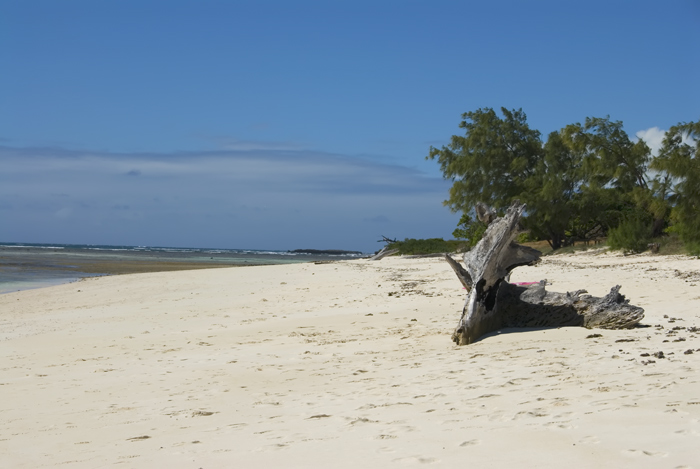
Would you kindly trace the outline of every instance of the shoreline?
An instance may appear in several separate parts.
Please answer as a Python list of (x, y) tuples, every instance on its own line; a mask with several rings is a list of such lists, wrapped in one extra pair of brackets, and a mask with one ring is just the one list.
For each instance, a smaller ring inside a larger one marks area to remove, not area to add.
[(143, 273), (211, 269), (231, 267), (243, 267), (247, 264), (216, 264), (201, 262), (173, 262), (150, 260), (141, 260), (133, 261), (117, 259), (87, 260), (79, 258), (67, 258), (50, 265), (43, 265), (26, 258), (21, 262), (8, 262), (7, 258), (0, 256), (0, 275), (4, 281), (0, 282), (0, 294), (5, 294), (10, 292), (41, 288), (76, 282), (86, 278)]
[(700, 423), (700, 260), (676, 256), (623, 256), (585, 253), (545, 257), (539, 265), (514, 269), (512, 282), (549, 279), (552, 291), (567, 292), (582, 288), (599, 297), (617, 283), (632, 303), (645, 308), (644, 328), (592, 331), (578, 327), (500, 331), (467, 346), (455, 347), (449, 337), (459, 318), (465, 294), (449, 266), (441, 259), (386, 258), (376, 263), (364, 260), (121, 275), (86, 279), (78, 283), (0, 295), (0, 354), (3, 372), (0, 382), (0, 411), (6, 424), (0, 430), (0, 453), (8, 466), (88, 468), (128, 462), (131, 467), (209, 467), (281, 465), (286, 467), (448, 465), (469, 463), (486, 467), (559, 467), (573, 460), (582, 467), (622, 468), (691, 467), (695, 461)]
[(262, 252), (243, 252), (212, 250), (169, 250), (85, 249), (70, 247), (0, 246), (0, 294), (73, 282), (82, 278), (140, 273), (175, 271), (301, 263), (317, 261), (338, 260), (337, 256), (314, 254), (290, 256), (284, 253)]

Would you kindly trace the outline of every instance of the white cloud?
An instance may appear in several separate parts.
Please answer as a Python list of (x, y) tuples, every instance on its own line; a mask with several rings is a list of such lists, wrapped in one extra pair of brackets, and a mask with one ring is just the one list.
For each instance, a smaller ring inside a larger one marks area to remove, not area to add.
[(23, 149), (0, 147), (0, 217), (0, 241), (229, 247), (236, 248), (289, 249), (307, 246), (371, 251), (380, 233), (401, 238), (448, 237), (458, 219), (441, 204), (448, 195), (449, 182), (407, 167), (333, 154), (303, 151), (225, 151), (194, 153), (124, 154), (43, 149)]
[(286, 150), (291, 151), (302, 150), (307, 146), (300, 143), (292, 142), (279, 142), (259, 141), (247, 140), (227, 139), (223, 139), (218, 142), (224, 150), (242, 151), (259, 150), (275, 150), (282, 151)]
[(637, 138), (644, 141), (650, 148), (653, 155), (657, 156), (662, 144), (663, 139), (665, 136), (666, 131), (662, 130), (657, 127), (653, 127), (648, 129), (639, 131), (635, 134)]

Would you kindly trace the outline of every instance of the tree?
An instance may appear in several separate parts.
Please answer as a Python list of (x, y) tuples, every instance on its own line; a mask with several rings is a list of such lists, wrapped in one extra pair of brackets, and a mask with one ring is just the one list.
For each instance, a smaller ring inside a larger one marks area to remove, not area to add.
[(627, 134), (623, 129), (622, 121), (611, 121), (608, 115), (604, 118), (586, 118), (584, 125), (574, 124), (566, 127), (564, 131), (572, 145), (585, 152), (584, 161), (584, 168), (591, 182), (601, 187), (609, 185), (627, 193), (632, 191), (634, 187), (648, 188), (646, 174), (651, 155), (650, 149), (643, 140), (632, 142)]
[(464, 136), (452, 136), (450, 144), (439, 149), (431, 146), (428, 159), (437, 159), (445, 179), (451, 179), (454, 183), (449, 193), (449, 199), (444, 202), (453, 211), (469, 212), (479, 201), (500, 209), (509, 206), (511, 201), (519, 197), (526, 189), (526, 180), (531, 177), (542, 153), (542, 146), (539, 132), (529, 128), (526, 122), (526, 116), (522, 109), (510, 111), (501, 107), (502, 119), (490, 108), (483, 108), (462, 115), (463, 120), (458, 126), (466, 131)]
[(603, 118), (586, 118), (585, 122), (568, 125), (557, 132), (550, 133), (546, 142), (542, 143), (539, 131), (529, 128), (524, 111), (501, 108), (502, 118), (491, 107), (465, 113), (459, 127), (465, 130), (464, 136), (452, 136), (450, 144), (439, 149), (431, 147), (427, 159), (437, 159), (445, 178), (454, 181), (444, 205), (464, 214), (454, 236), (475, 241), (477, 226), (469, 213), (478, 202), (486, 203), (501, 212), (515, 200), (526, 202), (528, 208), (522, 222), (535, 238), (547, 240), (554, 250), (573, 242), (605, 236), (609, 230), (617, 228), (621, 223), (632, 224), (621, 230), (619, 239), (627, 239), (635, 233), (647, 233), (647, 228), (640, 225), (648, 223), (651, 234), (657, 237), (665, 226), (669, 211), (668, 180), (659, 179), (649, 180), (647, 172), (651, 156), (649, 147), (642, 141), (633, 142), (623, 129), (622, 122)]
[[(562, 129), (562, 138), (570, 149), (581, 156), (581, 182), (573, 201), (575, 216), (571, 229), (573, 238), (587, 239), (591, 233), (606, 234), (610, 229), (614, 229), (628, 217), (629, 213), (638, 210), (649, 211), (652, 193), (646, 175), (651, 156), (650, 148), (641, 140), (633, 143), (624, 130), (622, 121), (612, 121), (608, 116), (604, 118), (586, 118), (584, 125), (578, 123), (569, 125)], [(645, 216), (634, 216), (636, 225)]]
[(678, 232), (682, 240), (691, 253), (700, 255), (700, 121), (696, 122), (682, 123), (672, 127), (666, 134), (659, 155), (652, 163), (651, 168), (662, 173), (656, 181), (665, 197), (668, 190), (668, 200), (674, 204), (671, 213), (673, 225), (672, 229)]
[(581, 168), (582, 160), (580, 152), (576, 152), (562, 137), (561, 132), (551, 132), (543, 149), (543, 157), (539, 160), (532, 177), (527, 180), (525, 192), (520, 197), (528, 206), (528, 216), (523, 221), (526, 226), (537, 239), (547, 239), (552, 249), (558, 249), (566, 243), (570, 229), (571, 220), (574, 215), (573, 202), (575, 196), (582, 183), (582, 175)]

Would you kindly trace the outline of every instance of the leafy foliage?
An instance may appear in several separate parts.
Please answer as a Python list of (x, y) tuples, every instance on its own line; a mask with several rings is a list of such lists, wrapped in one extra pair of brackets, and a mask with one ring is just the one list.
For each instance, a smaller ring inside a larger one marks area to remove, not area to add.
[(461, 218), (457, 227), (452, 234), (456, 239), (461, 239), (466, 241), (466, 246), (471, 247), (475, 246), (482, 237), (487, 227), (485, 224), (478, 220), (472, 218), (468, 213), (464, 213)]
[(542, 158), (538, 162), (533, 175), (527, 180), (526, 189), (520, 196), (521, 200), (528, 205), (528, 216), (523, 222), (535, 237), (548, 240), (553, 248), (557, 249), (566, 244), (567, 233), (570, 229), (570, 223), (575, 214), (575, 208), (574, 199), (582, 183), (582, 155), (570, 147), (560, 132), (552, 132), (543, 148)]
[(584, 125), (578, 124), (569, 125), (563, 129), (571, 146), (583, 154), (583, 166), (588, 184), (600, 187), (613, 187), (627, 193), (632, 191), (635, 186), (647, 188), (646, 171), (651, 155), (649, 147), (641, 139), (634, 144), (623, 129), (622, 121), (610, 121), (609, 116), (605, 118), (586, 118)]
[(513, 199), (517, 197), (524, 191), (526, 182), (533, 172), (541, 152), (540, 133), (529, 128), (526, 122), (526, 115), (520, 110), (510, 111), (502, 107), (503, 118), (499, 118), (493, 109), (485, 108), (463, 114), (459, 127), (465, 129), (465, 136), (452, 136), (450, 144), (439, 149), (431, 147), (428, 159), (437, 159), (445, 178), (454, 181), (449, 198), (445, 203), (454, 211), (469, 212), (479, 201), (498, 209), (507, 207)]
[(651, 165), (652, 169), (660, 171), (661, 175), (656, 182), (662, 193), (669, 192), (668, 200), (673, 204), (671, 211), (672, 231), (678, 233), (690, 252), (696, 255), (700, 255), (700, 121), (696, 122), (682, 123), (672, 127), (666, 134), (660, 154)]
[(608, 240), (608, 244), (612, 249), (621, 250), (629, 252), (641, 252), (647, 249), (647, 245), (652, 241), (652, 232), (649, 213), (639, 210), (624, 217), (620, 224), (609, 232)]
[[(527, 215), (522, 221), (533, 239), (547, 240), (554, 250), (573, 243), (610, 236), (614, 248), (635, 251), (644, 250), (650, 239), (666, 232), (676, 232), (691, 250), (700, 254), (700, 123), (683, 123), (673, 127), (667, 134), (661, 154), (655, 159), (644, 141), (630, 139), (621, 122), (605, 118), (588, 117), (583, 123), (570, 124), (551, 134), (542, 142), (539, 131), (529, 128), (524, 111), (501, 108), (501, 117), (490, 107), (463, 114), (460, 126), (465, 135), (452, 136), (450, 144), (439, 149), (431, 147), (427, 159), (437, 159), (445, 178), (453, 181), (446, 204), (454, 211), (462, 211), (463, 215), (453, 235), (474, 245), (483, 232), (477, 222), (469, 215), (478, 201), (501, 210), (517, 198), (527, 204)], [(652, 178), (649, 169), (657, 171)]]

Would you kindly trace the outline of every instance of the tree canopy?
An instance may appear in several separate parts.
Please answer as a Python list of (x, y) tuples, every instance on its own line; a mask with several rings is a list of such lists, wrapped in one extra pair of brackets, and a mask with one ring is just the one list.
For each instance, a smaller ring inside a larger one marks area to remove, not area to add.
[(451, 179), (454, 183), (450, 191), (450, 196), (446, 203), (453, 211), (470, 211), (478, 201), (500, 209), (507, 207), (511, 200), (523, 192), (527, 179), (532, 176), (534, 167), (540, 156), (542, 148), (539, 132), (530, 129), (526, 122), (526, 117), (522, 110), (509, 110), (502, 108), (503, 118), (498, 117), (493, 109), (485, 108), (463, 114), (459, 127), (465, 129), (465, 136), (452, 135), (450, 144), (439, 150), (431, 146), (428, 158), (437, 159), (445, 178)]
[(445, 178), (453, 182), (446, 204), (451, 210), (464, 213), (454, 234), (475, 244), (482, 228), (473, 217), (473, 208), (479, 201), (501, 210), (517, 199), (527, 204), (527, 212), (522, 221), (534, 238), (548, 241), (554, 250), (581, 239), (585, 241), (607, 236), (621, 249), (642, 250), (647, 242), (671, 226), (689, 246), (695, 242), (700, 253), (700, 162), (697, 157), (700, 146), (700, 123), (682, 123), (669, 129), (658, 157), (653, 158), (649, 147), (643, 140), (631, 139), (624, 130), (622, 122), (605, 117), (589, 117), (582, 123), (569, 124), (551, 133), (544, 142), (539, 131), (530, 128), (524, 111), (501, 108), (500, 115), (489, 107), (462, 114), (460, 125), (465, 135), (452, 135), (449, 144), (440, 148), (431, 147), (427, 158), (437, 160)]
[(665, 207), (671, 206), (670, 217), (673, 224), (672, 230), (677, 232), (693, 254), (700, 255), (700, 119), (698, 122), (682, 123), (672, 127), (666, 134), (658, 157), (652, 161), (651, 168), (660, 172), (656, 179), (657, 199), (663, 197), (662, 203), (657, 203), (658, 211), (663, 211)]

